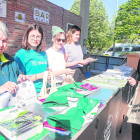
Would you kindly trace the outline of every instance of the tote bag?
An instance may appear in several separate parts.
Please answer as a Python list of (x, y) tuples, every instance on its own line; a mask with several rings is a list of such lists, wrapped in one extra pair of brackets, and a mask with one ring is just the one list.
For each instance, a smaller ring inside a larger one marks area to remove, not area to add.
[(56, 79), (54, 75), (50, 72), (51, 76), (51, 87), (47, 88), (46, 87), (47, 85), (48, 71), (45, 71), (43, 78), (43, 85), (40, 93), (38, 97), (38, 100), (42, 99), (46, 99), (49, 95), (56, 91), (57, 91), (56, 84)]
[(140, 83), (138, 83), (138, 85), (134, 94), (131, 100), (128, 105), (129, 108), (127, 114), (128, 119), (127, 122), (129, 123), (133, 123), (140, 124)]
[(73, 84), (74, 80), (72, 76), (70, 75), (65, 76), (63, 77), (63, 81), (62, 86), (69, 84)]

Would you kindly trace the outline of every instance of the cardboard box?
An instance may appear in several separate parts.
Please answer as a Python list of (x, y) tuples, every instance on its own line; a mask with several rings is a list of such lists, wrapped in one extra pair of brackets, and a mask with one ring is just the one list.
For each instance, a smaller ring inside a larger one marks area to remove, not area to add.
[(139, 53), (131, 53), (127, 55), (127, 66), (133, 67), (133, 68), (137, 70), (137, 67), (140, 57)]

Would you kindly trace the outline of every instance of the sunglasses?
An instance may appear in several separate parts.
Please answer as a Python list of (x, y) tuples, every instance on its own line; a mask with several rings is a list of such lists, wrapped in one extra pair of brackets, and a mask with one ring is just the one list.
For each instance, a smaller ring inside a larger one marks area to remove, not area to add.
[(66, 39), (63, 39), (57, 38), (57, 41), (60, 42), (62, 41), (64, 44), (66, 41)]

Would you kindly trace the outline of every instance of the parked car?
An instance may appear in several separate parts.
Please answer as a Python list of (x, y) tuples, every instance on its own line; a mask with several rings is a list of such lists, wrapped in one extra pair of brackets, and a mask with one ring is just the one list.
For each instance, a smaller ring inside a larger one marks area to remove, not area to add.
[[(125, 56), (130, 53), (140, 53), (140, 44), (125, 44), (117, 43), (115, 44), (114, 53), (115, 58), (116, 57)], [(104, 53), (102, 54), (104, 55), (113, 56), (113, 46), (112, 46)]]

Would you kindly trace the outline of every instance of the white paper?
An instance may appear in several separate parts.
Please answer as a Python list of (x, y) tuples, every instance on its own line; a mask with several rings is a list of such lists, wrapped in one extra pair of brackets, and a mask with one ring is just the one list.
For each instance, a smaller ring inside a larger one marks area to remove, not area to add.
[(16, 93), (15, 95), (11, 96), (11, 99), (8, 105), (11, 106), (9, 105), (14, 105), (18, 107), (23, 106), (25, 106), (34, 102), (37, 100), (35, 87), (34, 86), (33, 82), (28, 80), (28, 81), (23, 82), (19, 84), (18, 83), (18, 88), (19, 88)]
[(6, 92), (0, 95), (0, 109), (2, 109), (6, 107), (7, 107), (12, 95), (8, 92)]
[(6, 18), (7, 14), (7, 2), (4, 0), (0, 0), (0, 17), (2, 17)]

